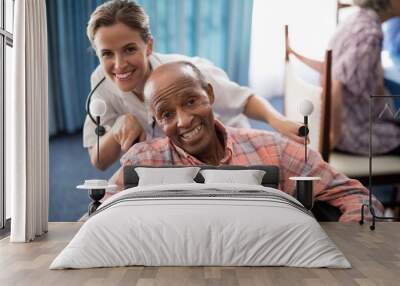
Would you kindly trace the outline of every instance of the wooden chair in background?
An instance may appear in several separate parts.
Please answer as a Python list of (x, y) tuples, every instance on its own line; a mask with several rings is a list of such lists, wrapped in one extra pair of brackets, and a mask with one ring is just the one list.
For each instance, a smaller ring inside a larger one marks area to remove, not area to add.
[[(310, 148), (320, 152), (326, 159), (329, 154), (329, 141), (326, 141), (330, 134), (324, 134), (329, 131), (329, 122), (322, 119), (326, 116), (330, 116), (330, 81), (331, 51), (327, 51), (325, 58), (325, 62), (316, 61), (305, 57), (294, 51), (289, 45), (288, 30), (288, 26), (285, 26), (286, 52), (285, 61), (284, 108), (285, 114), (289, 119), (302, 122), (303, 118), (298, 109), (301, 102), (306, 99), (312, 102), (314, 106), (314, 111), (309, 117), (309, 128)], [(296, 72), (296, 67), (292, 55), (319, 73), (324, 75), (322, 87), (308, 83), (298, 76)], [(320, 221), (337, 221), (341, 213), (339, 209), (333, 207), (326, 203), (316, 201), (312, 210), (316, 218)]]
[(337, 0), (336, 17), (336, 24), (339, 24), (340, 12), (341, 10), (342, 12), (344, 8), (349, 8), (354, 6), (350, 3), (345, 3), (338, 0)]

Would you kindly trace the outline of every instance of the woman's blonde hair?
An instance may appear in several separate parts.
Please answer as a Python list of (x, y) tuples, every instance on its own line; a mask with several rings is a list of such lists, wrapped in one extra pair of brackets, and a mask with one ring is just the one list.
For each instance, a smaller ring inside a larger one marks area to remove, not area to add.
[(114, 0), (105, 3), (97, 7), (95, 11), (91, 15), (87, 27), (87, 35), (93, 48), (95, 48), (94, 39), (96, 33), (100, 27), (104, 27), (111, 26), (117, 23), (122, 23), (139, 32), (141, 37), (146, 44), (151, 36), (149, 21), (149, 17), (141, 6), (132, 1), (122, 0)]

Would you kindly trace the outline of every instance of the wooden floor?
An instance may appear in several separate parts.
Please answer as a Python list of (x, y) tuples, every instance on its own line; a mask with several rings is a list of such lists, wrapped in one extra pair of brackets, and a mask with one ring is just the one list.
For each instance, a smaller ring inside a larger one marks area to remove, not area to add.
[(330, 269), (313, 269), (278, 267), (131, 267), (76, 270), (48, 270), (49, 265), (55, 257), (66, 245), (80, 227), (81, 223), (50, 223), (48, 234), (31, 243), (23, 244), (10, 244), (7, 238), (0, 241), (0, 286), (35, 285), (66, 285), (70, 286), (81, 285), (138, 285), (142, 286), (159, 285), (175, 286), (184, 285), (253, 285), (257, 286), (266, 285), (369, 285), (400, 286), (400, 223), (378, 223), (376, 231), (370, 231), (367, 225), (330, 223), (322, 223), (323, 227), (331, 238), (335, 242), (352, 264), (353, 268), (348, 270)]

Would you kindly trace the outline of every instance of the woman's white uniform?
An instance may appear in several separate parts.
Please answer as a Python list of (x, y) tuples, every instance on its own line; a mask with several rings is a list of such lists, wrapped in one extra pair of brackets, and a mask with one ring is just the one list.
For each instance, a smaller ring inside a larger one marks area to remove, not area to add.
[[(177, 61), (190, 61), (198, 67), (209, 83), (213, 86), (215, 98), (213, 108), (216, 117), (224, 123), (229, 126), (246, 128), (250, 126), (248, 119), (242, 112), (246, 104), (249, 97), (253, 93), (249, 88), (240, 86), (236, 83), (231, 81), (223, 70), (217, 67), (207, 60), (199, 57), (190, 57), (174, 54), (163, 54), (153, 53), (149, 58), (150, 64), (153, 70), (162, 64)], [(93, 95), (92, 99), (99, 98), (105, 101), (107, 108), (105, 115), (101, 117), (101, 123), (107, 130), (113, 126), (117, 118), (125, 114), (133, 114), (146, 132), (148, 138), (164, 136), (162, 132), (153, 121), (152, 116), (148, 113), (144, 104), (131, 92), (123, 92), (110, 80), (107, 78), (97, 89)], [(86, 148), (96, 145), (97, 139), (95, 132), (95, 126), (88, 116), (86, 116), (83, 132), (83, 146)], [(91, 84), (92, 88), (105, 76), (104, 72), (100, 64), (91, 75)]]

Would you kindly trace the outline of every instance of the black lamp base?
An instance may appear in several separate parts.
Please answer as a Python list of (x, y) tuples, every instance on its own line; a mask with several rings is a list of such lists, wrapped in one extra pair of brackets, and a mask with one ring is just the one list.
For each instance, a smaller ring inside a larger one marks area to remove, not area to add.
[(313, 197), (313, 181), (311, 180), (297, 180), (296, 183), (296, 197), (298, 201), (300, 201), (307, 210), (311, 210), (313, 207), (314, 202)]
[(101, 204), (100, 200), (104, 197), (105, 193), (105, 189), (89, 189), (88, 192), (89, 196), (93, 201), (89, 204), (88, 208), (88, 212), (89, 216), (96, 211), (96, 210)]
[(289, 179), (296, 182), (296, 187), (295, 196), (298, 201), (302, 203), (302, 204), (307, 210), (311, 210), (313, 208), (314, 202), (313, 189), (313, 185), (314, 181), (318, 181), (322, 178), (318, 177), (302, 176), (304, 177), (290, 177)]
[(367, 209), (371, 215), (372, 219), (372, 222), (370, 226), (370, 230), (375, 230), (376, 220), (380, 220), (383, 221), (387, 220), (392, 221), (400, 221), (400, 217), (396, 216), (386, 217), (376, 215), (374, 207), (372, 205), (372, 199), (370, 199), (370, 203), (366, 204), (363, 204), (361, 208), (361, 218), (359, 222), (360, 226), (364, 224), (364, 218), (365, 214), (364, 213), (366, 207)]

